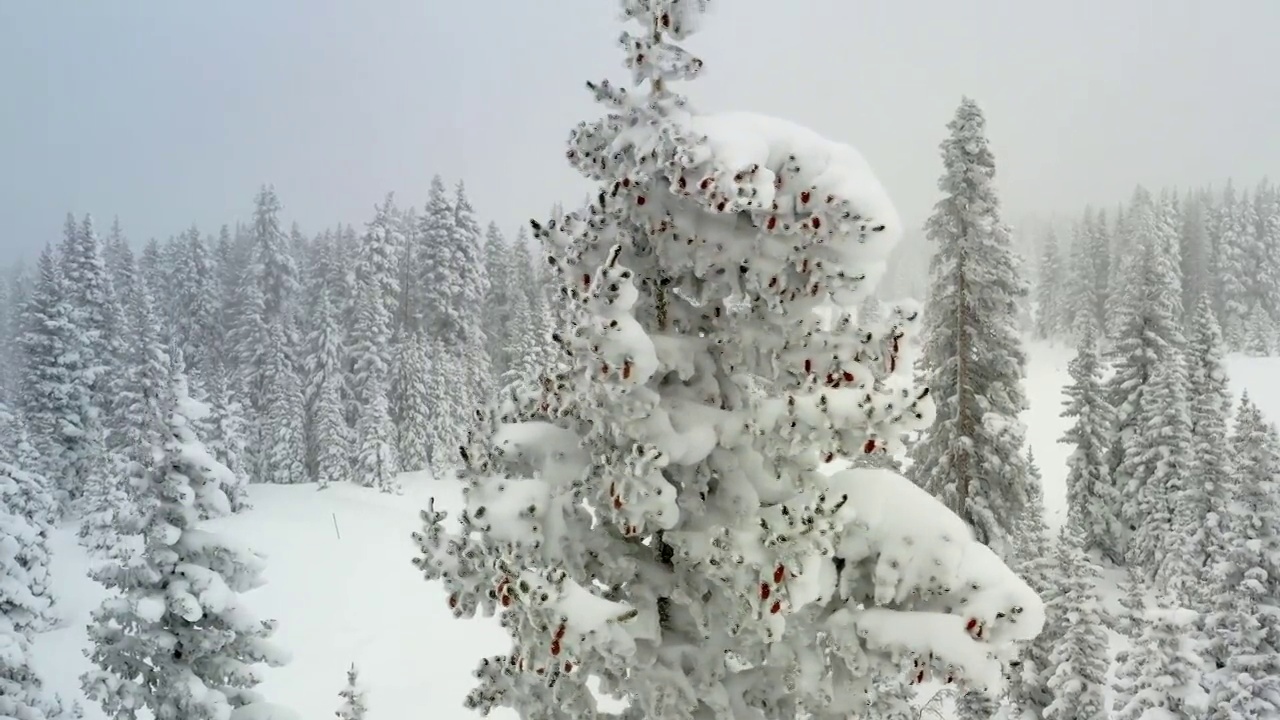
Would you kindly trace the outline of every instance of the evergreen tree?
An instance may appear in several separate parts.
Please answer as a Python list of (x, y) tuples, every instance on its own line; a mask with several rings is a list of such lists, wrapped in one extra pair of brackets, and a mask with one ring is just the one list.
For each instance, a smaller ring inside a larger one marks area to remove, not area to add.
[(240, 512), (250, 508), (247, 496), (247, 486), (250, 481), (245, 462), (246, 446), (244, 421), (241, 404), (231, 396), (226, 371), (215, 367), (207, 392), (208, 414), (201, 426), (208, 452), (230, 471), (230, 482), (224, 486), (232, 512)]
[(1054, 338), (1060, 334), (1067, 319), (1067, 299), (1065, 295), (1063, 264), (1061, 260), (1057, 235), (1051, 228), (1044, 241), (1039, 272), (1037, 294), (1036, 333), (1041, 339)]
[(358, 272), (359, 280), (355, 325), (352, 342), (354, 359), (353, 384), (359, 402), (355, 428), (355, 479), (357, 483), (389, 491), (395, 489), (395, 475), (400, 467), (395, 456), (396, 429), (392, 421), (388, 395), (390, 379), (390, 352), (397, 277), (395, 263), (400, 243), (390, 198), (378, 210), (365, 235)]
[(1072, 382), (1062, 390), (1066, 396), (1062, 416), (1075, 421), (1060, 442), (1074, 448), (1069, 457), (1066, 484), (1069, 521), (1078, 522), (1083, 534), (1083, 545), (1086, 550), (1097, 549), (1117, 563), (1123, 560), (1119, 538), (1123, 536), (1119, 515), (1120, 498), (1111, 482), (1106, 453), (1113, 424), (1113, 412), (1103, 394), (1103, 376), (1099, 359), (1095, 329), (1091, 321), (1084, 320), (1076, 354), (1067, 366)]
[(365, 701), (365, 690), (359, 681), (357, 666), (353, 663), (347, 673), (347, 684), (338, 695), (343, 699), (336, 713), (338, 720), (364, 720), (367, 709)]
[(1207, 295), (1211, 291), (1212, 281), (1209, 275), (1209, 261), (1210, 245), (1208, 234), (1206, 198), (1200, 193), (1189, 193), (1182, 206), (1183, 210), (1181, 220), (1180, 237), (1181, 247), (1180, 251), (1182, 286), (1182, 306), (1189, 319), (1198, 299)]
[(1062, 569), (1055, 554), (1049, 551), (1052, 546), (1045, 519), (1042, 477), (1032, 453), (1028, 450), (1027, 462), (1029, 479), (1027, 510), (1019, 521), (1016, 571), (1046, 603), (1046, 627), (1036, 638), (1021, 647), (1019, 661), (1010, 674), (1008, 702), (1012, 711), (1011, 718), (1041, 718), (1053, 697), (1048, 684), (1054, 668), (1050, 657), (1063, 630), (1057, 619), (1064, 609), (1061, 597)]
[(98, 239), (88, 216), (79, 227), (68, 214), (59, 258), (61, 274), (59, 291), (65, 302), (67, 331), (64, 353), (57, 361), (66, 372), (66, 382), (60, 390), (65, 396), (64, 414), (58, 419), (57, 445), (63, 461), (62, 469), (68, 499), (76, 504), (84, 493), (103, 481), (103, 472), (106, 466), (104, 415), (106, 372), (112, 363), (107, 344), (111, 330), (104, 305), (112, 302)]
[(1280, 712), (1280, 654), (1275, 646), (1280, 635), (1280, 620), (1271, 607), (1276, 592), (1277, 525), (1280, 521), (1280, 502), (1274, 488), (1277, 465), (1275, 438), (1252, 413), (1242, 417), (1244, 425), (1236, 430), (1246, 454), (1240, 458), (1239, 475), (1231, 498), (1233, 510), (1227, 519), (1226, 556), (1214, 565), (1209, 577), (1211, 610), (1205, 624), (1208, 637), (1208, 659), (1216, 665), (1205, 682), (1211, 694), (1209, 719), (1218, 720), (1273, 716)]
[(931, 263), (930, 305), (927, 312), (923, 366), (939, 411), (935, 422), (913, 449), (915, 479), (973, 526), (977, 538), (1003, 555), (1011, 550), (1012, 523), (1025, 508), (1027, 475), (1022, 453), (1023, 432), (1017, 418), (1027, 405), (1023, 389), (1025, 357), (1016, 323), (1019, 302), (1028, 292), (1019, 277), (1009, 235), (999, 216), (999, 203), (992, 184), (996, 166), (985, 136), (985, 119), (975, 102), (965, 98), (949, 126), (952, 135), (941, 145), (945, 171), (938, 185), (944, 194), (928, 224), (928, 237), (939, 245)]
[(397, 360), (398, 376), (397, 389), (393, 396), (402, 408), (396, 426), (396, 448), (400, 468), (405, 471), (423, 470), (429, 468), (430, 448), (429, 440), (432, 410), (428, 386), (431, 369), (425, 340), (421, 332), (410, 332), (408, 337), (397, 345), (401, 355)]
[(55, 481), (60, 504), (65, 505), (74, 492), (74, 477), (68, 469), (68, 459), (64, 450), (64, 434), (79, 418), (75, 387), (79, 377), (74, 360), (74, 332), (63, 290), (64, 280), (52, 250), (47, 246), (39, 259), (37, 280), (22, 312), (22, 334), (19, 340), (25, 367), (20, 400), (42, 462), (41, 472)]
[[(1166, 368), (1165, 386), (1172, 394), (1179, 375), (1185, 376), (1185, 371), (1177, 368), (1185, 341), (1177, 319), (1181, 317), (1180, 286), (1168, 255), (1162, 249), (1166, 239), (1159, 232), (1151, 197), (1139, 191), (1126, 221), (1133, 242), (1119, 301), (1113, 347), (1114, 371), (1107, 383), (1107, 401), (1116, 412), (1108, 458), (1111, 480), (1121, 499), (1125, 536), (1118, 538), (1122, 552), (1128, 553), (1129, 535), (1138, 530), (1139, 499), (1138, 490), (1147, 486), (1150, 474), (1155, 472), (1155, 457), (1143, 457), (1165, 432), (1160, 429), (1154, 438), (1143, 438), (1162, 411), (1159, 402), (1143, 402), (1161, 364)], [(1186, 430), (1179, 429), (1180, 443)]]
[(300, 286), (299, 275), (289, 238), (281, 231), (279, 218), (280, 204), (272, 188), (263, 186), (256, 198), (254, 220), (251, 232), (252, 260), (247, 269), (238, 309), (242, 319), (237, 345), (244, 354), (239, 358), (244, 378), (243, 388), (249, 400), (254, 476), (260, 482), (294, 483), (305, 481), (305, 414), (302, 384), (297, 359), (298, 342), (295, 303)]
[(1185, 559), (1185, 548), (1175, 545), (1174, 540), (1186, 538), (1193, 528), (1175, 526), (1177, 506), (1190, 483), (1191, 443), (1186, 367), (1180, 351), (1174, 349), (1156, 363), (1150, 383), (1143, 391), (1133, 433), (1125, 439), (1125, 460), (1117, 471), (1126, 481), (1121, 509), (1122, 518), (1133, 533), (1127, 546), (1127, 560), (1145, 569), (1148, 577), (1156, 577), (1162, 584), (1170, 579), (1159, 572), (1170, 554), (1177, 560)]
[(337, 312), (327, 290), (320, 295), (314, 326), (308, 341), (307, 406), (308, 456), (312, 475), (322, 489), (331, 483), (350, 480), (351, 441), (343, 406), (343, 388), (345, 380), (342, 364), (345, 354)]
[(395, 430), (390, 417), (385, 385), (385, 372), (370, 370), (365, 386), (367, 405), (363, 406), (355, 430), (358, 444), (354, 472), (357, 483), (387, 492), (398, 491), (397, 472), (400, 466), (395, 454)]
[(528, 322), (528, 318), (516, 319), (516, 298), (523, 299), (527, 307), (527, 289), (520, 284), (523, 278), (517, 265), (513, 247), (509, 246), (496, 224), (490, 224), (484, 241), (484, 263), (487, 282), (483, 321), (486, 344), (493, 374), (497, 377), (502, 378), (513, 363), (513, 341), (523, 331), (520, 322)]
[(174, 299), (176, 321), (174, 343), (181, 351), (189, 366), (186, 370), (202, 383), (207, 383), (218, 365), (223, 361), (221, 325), (219, 321), (218, 290), (219, 279), (216, 274), (213, 256), (207, 239), (202, 237), (198, 229), (194, 226), (178, 240), (179, 258), (174, 286), (178, 294)]
[(259, 416), (256, 478), (262, 482), (287, 484), (307, 482), (306, 461), (305, 410), (302, 384), (288, 346), (291, 333), (281, 316), (269, 326), (263, 354), (264, 363), (260, 369), (262, 382), (261, 410)]
[(452, 283), (458, 290), (450, 299), (456, 303), (460, 325), (442, 334), (441, 339), (455, 337), (460, 341), (455, 347), (461, 350), (466, 361), (463, 367), (467, 393), (475, 405), (488, 404), (494, 397), (494, 379), (487, 349), (485, 318), (485, 301), (489, 291), (489, 280), (485, 272), (484, 245), (480, 229), (462, 183), (458, 183), (454, 205), (456, 234), (453, 256), (457, 263), (458, 274)]
[(431, 360), (426, 389), (430, 411), (427, 437), (431, 455), (431, 467), (436, 477), (445, 477), (460, 464), (459, 448), (463, 445), (466, 436), (463, 424), (467, 415), (469, 398), (466, 392), (464, 367), (465, 359), (458, 353), (437, 343), (430, 347)]
[(108, 715), (133, 720), (144, 707), (157, 718), (226, 719), (232, 709), (256, 700), (251, 688), (259, 682), (254, 663), (281, 664), (285, 657), (269, 643), (275, 623), (257, 620), (239, 601), (238, 595), (262, 584), (263, 560), (197, 525), (202, 508), (217, 516), (230, 511), (219, 477), (230, 472), (210, 457), (184, 413), (191, 403), (182, 377), (178, 377), (168, 402), (170, 430), (159, 462), (139, 478), (140, 523), (131, 554), (95, 569), (95, 578), (114, 593), (92, 614), (90, 659), (99, 666), (81, 678), (87, 695), (101, 704)]
[[(13, 620), (0, 612), (0, 718), (19, 720), (51, 720), (60, 716), (59, 703), (43, 688), (43, 682), (31, 664), (31, 645), (29, 636), (14, 628)], [(7, 570), (4, 566), (8, 564), (4, 556), (7, 544), (0, 539), (0, 571)], [(4, 511), (0, 508), (0, 522), (4, 521)], [(0, 603), (4, 598), (0, 594)]]
[(392, 199), (389, 195), (383, 205), (377, 207), (374, 219), (369, 223), (360, 245), (355, 275), (354, 304), (350, 325), (351, 330), (350, 343), (353, 367), (350, 383), (357, 408), (363, 408), (371, 403), (371, 372), (384, 373), (377, 381), (381, 383), (381, 392), (386, 393), (390, 377), (388, 373), (392, 362), (393, 318), (398, 308), (397, 295), (398, 280), (396, 263), (403, 240), (399, 234)]
[[(856, 334), (848, 312), (818, 323), (816, 310), (855, 305), (870, 289), (861, 275), (871, 257), (885, 257), (901, 234), (894, 211), (856, 151), (786, 121), (747, 114), (700, 116), (671, 86), (696, 74), (702, 64), (678, 46), (707, 4), (663, 0), (625, 1), (623, 12), (643, 29), (623, 42), (637, 90), (624, 92), (610, 83), (591, 84), (607, 115), (574, 131), (567, 158), (602, 189), (589, 207), (533, 228), (548, 244), (568, 305), (558, 372), (540, 393), (522, 393), (495, 412), (481, 409), (460, 453), (468, 504), (460, 530), (434, 507), (424, 511), (418, 565), (428, 579), (442, 581), (457, 616), (502, 613), (513, 651), (483, 661), (466, 705), (484, 714), (500, 707), (546, 719), (598, 717), (592, 677), (639, 715), (658, 718), (751, 717), (842, 719), (865, 710), (878, 678), (895, 668), (909, 636), (919, 666), (950, 631), (984, 636), (998, 656), (1039, 631), (1040, 603), (988, 549), (972, 542), (962, 519), (900, 475), (874, 467), (825, 474), (818, 467), (833, 456), (898, 450), (898, 437), (923, 428), (932, 414), (931, 393), (910, 388), (918, 309), (898, 304), (881, 327)], [(972, 587), (957, 575), (961, 554), (992, 572), (991, 635), (940, 605), (987, 604), (958, 597), (940, 600), (937, 615), (911, 611), (933, 572), (941, 584)], [(1001, 662), (979, 651), (949, 668), (974, 693), (999, 694)], [(722, 248), (680, 240), (703, 225), (720, 228)], [(889, 528), (922, 528), (918, 552), (903, 539)], [(823, 169), (821, 177), (802, 174), (811, 158)], [(846, 502), (865, 526), (833, 508)], [(813, 643), (829, 627), (831, 644)], [(921, 627), (937, 620), (938, 635)]]
[(1216, 242), (1212, 258), (1215, 284), (1217, 292), (1216, 305), (1225, 340), (1229, 349), (1238, 351), (1243, 345), (1245, 321), (1249, 307), (1249, 289), (1245, 280), (1255, 269), (1248, 267), (1248, 258), (1253, 254), (1249, 247), (1253, 240), (1250, 233), (1246, 233), (1243, 222), (1243, 206), (1247, 204), (1247, 198), (1237, 199), (1233, 184), (1229, 181), (1225, 188), (1215, 219)]
[(1058, 590), (1061, 610), (1058, 642), (1050, 658), (1052, 672), (1046, 684), (1054, 697), (1044, 712), (1044, 720), (1105, 720), (1108, 716), (1104, 695), (1109, 656), (1108, 639), (1102, 620), (1102, 612), (1096, 587), (1099, 571), (1082, 546), (1084, 533), (1077, 523), (1069, 523), (1063, 530), (1058, 542), (1058, 558), (1066, 584)]
[(1201, 663), (1194, 650), (1191, 636), (1196, 617), (1192, 611), (1166, 606), (1149, 609), (1141, 622), (1135, 623), (1140, 634), (1135, 638), (1132, 650), (1121, 652), (1117, 658), (1115, 693), (1112, 706), (1115, 720), (1140, 720), (1157, 717), (1173, 720), (1191, 720), (1205, 717), (1206, 703), (1200, 683), (1202, 671)]

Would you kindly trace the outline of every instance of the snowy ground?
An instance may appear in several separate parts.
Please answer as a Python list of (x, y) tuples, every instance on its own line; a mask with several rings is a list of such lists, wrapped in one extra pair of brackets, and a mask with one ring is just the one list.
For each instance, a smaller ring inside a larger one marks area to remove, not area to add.
[[(281, 619), (277, 640), (295, 655), (290, 666), (268, 670), (261, 691), (272, 701), (292, 708), (305, 718), (332, 717), (349, 663), (357, 662), (368, 690), (371, 720), (425, 717), (441, 720), (476, 717), (460, 706), (472, 682), (470, 672), (479, 658), (503, 651), (505, 637), (493, 620), (455, 621), (447, 609), (443, 592), (422, 580), (410, 562), (416, 550), (408, 535), (419, 527), (418, 512), (433, 493), (443, 508), (457, 507), (461, 497), (455, 487), (419, 474), (404, 475), (405, 494), (395, 497), (356, 487), (336, 486), (319, 493), (314, 486), (253, 486), (251, 511), (210, 524), (268, 554), (268, 584), (246, 597), (262, 616)], [(71, 528), (64, 528), (54, 536), (54, 588), (61, 603), (62, 626), (36, 639), (37, 663), (48, 683), (68, 701), (81, 698), (77, 677), (89, 667), (83, 653), (89, 612), (102, 600), (103, 590), (86, 577), (86, 559)], [(1064, 474), (1067, 448), (1056, 442), (1066, 428), (1059, 415), (1070, 349), (1038, 345), (1032, 348), (1027, 387), (1032, 405), (1026, 416), (1028, 436), (1045, 479), (1049, 521), (1056, 529), (1065, 514)], [(1268, 417), (1280, 420), (1280, 388), (1272, 380), (1280, 371), (1280, 358), (1230, 358), (1228, 366), (1236, 396), (1245, 389)], [(97, 706), (85, 700), (86, 718), (102, 718)], [(1114, 588), (1105, 588), (1104, 596), (1116, 598)]]

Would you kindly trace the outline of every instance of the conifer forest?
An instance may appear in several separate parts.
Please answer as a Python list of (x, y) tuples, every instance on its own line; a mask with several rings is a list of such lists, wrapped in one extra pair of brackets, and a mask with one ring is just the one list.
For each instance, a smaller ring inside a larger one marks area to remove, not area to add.
[[(797, 121), (782, 98), (760, 112), (712, 111), (735, 93), (717, 72), (739, 3), (704, 0), (615, 0), (613, 68), (573, 59), (535, 92), (557, 94), (586, 80), (587, 108), (549, 169), (479, 162), (460, 177), (427, 174), (415, 188), (364, 187), (365, 215), (326, 225), (290, 208), (309, 182), (303, 174), (237, 189), (239, 213), (144, 235), (130, 228), (157, 226), (84, 195), (9, 246), (0, 226), (0, 720), (266, 720), (502, 717), (536, 720), (1273, 720), (1280, 717), (1280, 184), (1219, 164), (1217, 174), (1152, 183), (1146, 169), (1116, 195), (1069, 195), (1029, 210), (1024, 188), (1003, 176), (1009, 107), (947, 80), (948, 113), (926, 118), (930, 137), (909, 150), (928, 177), (906, 181), (876, 136), (847, 137)], [(483, 185), (506, 173), (532, 184), (566, 168), (589, 188), (540, 207), (508, 207)], [(523, 118), (454, 117), (519, 135)], [(392, 108), (364, 108), (362, 132), (376, 134)], [(805, 5), (750, 1), (812, 24)], [(861, 57), (887, 74), (910, 57)], [(814, 67), (838, 88), (851, 77), (841, 68)], [(929, 200), (919, 217), (902, 196)], [(577, 54), (567, 32), (554, 53)]]

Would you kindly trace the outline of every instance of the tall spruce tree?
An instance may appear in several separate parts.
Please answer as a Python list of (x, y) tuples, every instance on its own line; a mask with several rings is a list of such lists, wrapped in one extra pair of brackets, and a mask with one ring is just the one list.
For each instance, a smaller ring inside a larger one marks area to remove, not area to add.
[(393, 311), (398, 307), (395, 293), (398, 283), (395, 261), (399, 253), (400, 240), (390, 196), (368, 226), (361, 249), (358, 271), (359, 283), (352, 343), (354, 362), (352, 383), (358, 400), (354, 445), (354, 478), (357, 483), (386, 490), (394, 490), (399, 464), (395, 457), (396, 429), (392, 420), (388, 395), (390, 388)]
[(1123, 651), (1117, 656), (1116, 678), (1112, 706), (1115, 720), (1144, 720), (1154, 717), (1171, 720), (1197, 720), (1206, 716), (1207, 705), (1204, 691), (1201, 686), (1202, 665), (1193, 645), (1193, 630), (1196, 619), (1195, 612), (1162, 603), (1157, 607), (1148, 609), (1133, 627), (1137, 634), (1131, 638), (1133, 645), (1131, 650)]
[(1076, 355), (1067, 365), (1072, 382), (1063, 389), (1065, 397), (1062, 416), (1075, 422), (1059, 441), (1073, 448), (1069, 456), (1066, 483), (1069, 521), (1078, 523), (1081, 529), (1083, 547), (1087, 550), (1098, 550), (1115, 562), (1122, 562), (1123, 556), (1119, 539), (1123, 536), (1120, 515), (1120, 497), (1110, 479), (1107, 450), (1115, 416), (1103, 393), (1103, 378), (1095, 328), (1089, 318), (1082, 323)]
[(1017, 416), (1028, 406), (1022, 386), (1026, 361), (1016, 320), (1019, 303), (1027, 295), (1007, 229), (1000, 220), (999, 201), (994, 190), (995, 161), (985, 136), (985, 120), (977, 104), (966, 97), (948, 126), (952, 134), (941, 146), (945, 171), (938, 184), (944, 195), (926, 226), (929, 239), (938, 245), (930, 267), (930, 302), (925, 317), (924, 372), (938, 407), (938, 417), (913, 449), (913, 477), (972, 526), (979, 540), (1004, 555), (1011, 551), (1013, 522), (1025, 509), (1027, 472), (1021, 449), (1025, 437)]
[(65, 507), (73, 492), (74, 475), (69, 471), (63, 433), (79, 418), (75, 387), (80, 378), (72, 361), (75, 345), (74, 332), (63, 288), (64, 280), (53, 250), (47, 246), (38, 261), (38, 274), (31, 295), (22, 309), (22, 332), (18, 342), (22, 352), (24, 370), (20, 401), (42, 461), (41, 470), (45, 476), (54, 480), (60, 504)]
[[(1143, 401), (1161, 365), (1166, 369), (1166, 392), (1175, 394), (1179, 375), (1186, 376), (1178, 367), (1185, 340), (1178, 320), (1181, 316), (1179, 283), (1157, 222), (1154, 205), (1149, 195), (1139, 190), (1126, 218), (1126, 231), (1132, 239), (1120, 301), (1111, 351), (1114, 371), (1107, 383), (1107, 399), (1116, 415), (1108, 457), (1111, 480), (1122, 501), (1123, 535), (1114, 540), (1127, 555), (1130, 536), (1138, 530), (1140, 503), (1137, 491), (1147, 486), (1148, 476), (1157, 470), (1155, 458), (1143, 456), (1164, 433), (1160, 429), (1155, 437), (1146, 437), (1162, 411), (1158, 403)], [(1179, 429), (1180, 443), (1186, 430)], [(1173, 402), (1173, 396), (1166, 395), (1166, 400)]]
[(1185, 539), (1193, 528), (1175, 526), (1178, 503), (1193, 480), (1189, 475), (1192, 457), (1186, 369), (1181, 350), (1172, 349), (1156, 363), (1151, 380), (1143, 391), (1133, 433), (1127, 437), (1124, 448), (1125, 459), (1116, 472), (1126, 481), (1122, 496), (1121, 516), (1132, 534), (1126, 548), (1127, 561), (1145, 569), (1147, 576), (1166, 582), (1160, 571), (1169, 555), (1184, 556), (1185, 548), (1175, 544), (1175, 540)]
[(457, 305), (459, 325), (441, 335), (441, 340), (455, 335), (458, 341), (455, 346), (465, 358), (464, 373), (466, 389), (474, 405), (485, 405), (493, 399), (494, 379), (487, 349), (485, 318), (485, 300), (489, 292), (489, 280), (485, 272), (484, 253), (484, 241), (472, 207), (461, 181), (456, 188), (454, 207), (456, 235), (453, 252), (458, 274), (453, 283), (458, 291), (449, 298)]
[(1243, 405), (1236, 427), (1237, 469), (1225, 530), (1225, 554), (1212, 567), (1208, 580), (1209, 613), (1204, 625), (1208, 637), (1206, 658), (1213, 665), (1205, 683), (1210, 693), (1209, 718), (1216, 720), (1274, 716), (1280, 713), (1280, 654), (1275, 646), (1280, 635), (1280, 619), (1270, 607), (1276, 594), (1280, 517), (1280, 502), (1274, 483), (1280, 468), (1280, 449), (1274, 427), (1267, 425), (1255, 408)]
[(226, 719), (231, 710), (257, 699), (251, 688), (260, 681), (254, 664), (280, 665), (287, 658), (269, 642), (275, 623), (256, 619), (240, 601), (238, 595), (262, 584), (263, 560), (197, 525), (202, 508), (214, 516), (230, 511), (220, 478), (230, 472), (210, 457), (185, 414), (191, 406), (184, 379), (178, 376), (166, 405), (170, 431), (157, 464), (139, 478), (140, 523), (131, 555), (95, 568), (95, 578), (120, 595), (110, 597), (92, 614), (90, 659), (99, 667), (81, 677), (85, 692), (111, 716), (133, 720), (144, 708), (157, 718)]
[(34, 632), (47, 628), (50, 614), (50, 597), (47, 591), (47, 566), (38, 561), (47, 559), (46, 534), (39, 523), (19, 510), (31, 504), (32, 482), (13, 464), (0, 458), (0, 717), (21, 720), (40, 720), (57, 717), (57, 705), (32, 666), (31, 639)]
[(1064, 326), (1068, 320), (1065, 270), (1057, 235), (1051, 228), (1044, 239), (1039, 270), (1036, 298), (1037, 303), (1036, 316), (1036, 333), (1041, 339), (1056, 338), (1065, 330)]
[(1174, 588), (1179, 593), (1207, 588), (1209, 567), (1223, 560), (1226, 550), (1227, 524), (1231, 514), (1230, 504), (1233, 481), (1233, 455), (1228, 443), (1228, 417), (1233, 403), (1223, 358), (1223, 342), (1209, 296), (1201, 296), (1196, 304), (1189, 331), (1188, 359), (1188, 395), (1191, 402), (1189, 416), (1192, 441), (1190, 477), (1195, 480), (1188, 485), (1185, 509), (1188, 519), (1194, 518), (1197, 524), (1189, 536), (1186, 553), (1197, 572), (1190, 588)]
[(1097, 587), (1100, 572), (1083, 547), (1084, 532), (1077, 522), (1068, 522), (1059, 537), (1058, 554), (1064, 585), (1058, 589), (1060, 601), (1057, 607), (1062, 611), (1056, 619), (1060, 623), (1055, 634), (1059, 639), (1049, 659), (1052, 670), (1046, 684), (1054, 699), (1043, 711), (1045, 720), (1105, 720), (1108, 716), (1105, 693), (1109, 660), (1108, 637), (1103, 622)]
[(397, 360), (398, 378), (397, 389), (394, 396), (401, 408), (396, 424), (396, 444), (398, 463), (403, 471), (415, 471), (428, 469), (430, 459), (430, 427), (432, 411), (428, 384), (431, 371), (431, 364), (425, 339), (423, 333), (410, 330), (407, 338), (398, 344), (399, 356)]
[(278, 316), (268, 327), (262, 354), (263, 362), (259, 369), (261, 385), (260, 405), (257, 417), (255, 458), (257, 462), (255, 478), (262, 482), (287, 484), (307, 482), (306, 460), (305, 409), (304, 392), (291, 349), (292, 329), (286, 317)]
[(310, 474), (321, 487), (327, 487), (330, 483), (350, 480), (351, 440), (343, 409), (343, 393), (346, 377), (342, 364), (346, 354), (342, 329), (334, 302), (327, 290), (321, 290), (314, 313), (314, 323), (308, 339), (306, 407), (307, 420), (308, 462)]

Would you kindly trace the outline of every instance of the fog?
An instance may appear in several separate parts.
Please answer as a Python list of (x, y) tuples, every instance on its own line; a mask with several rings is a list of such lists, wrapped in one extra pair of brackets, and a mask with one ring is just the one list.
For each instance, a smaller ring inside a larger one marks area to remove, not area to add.
[[(581, 85), (590, 78), (624, 81), (614, 4), (597, 0), (440, 2), (432, 0), (281, 0), (269, 3), (0, 3), (0, 65), (6, 97), (0, 108), (0, 247), (3, 258), (27, 257), (58, 236), (66, 211), (118, 217), (134, 241), (173, 235), (194, 223), (208, 231), (247, 214), (258, 185), (274, 182), (289, 216), (309, 231), (338, 222), (363, 223), (386, 191), (395, 189), (403, 203), (421, 204), (432, 174), (465, 180), (478, 211), (510, 229), (558, 201), (576, 202), (588, 187), (561, 160), (568, 129), (597, 113)], [(705, 60), (707, 72), (686, 90), (700, 109), (749, 109), (784, 116), (856, 145), (868, 156), (908, 221), (924, 219), (936, 197), (937, 145), (960, 95), (976, 97), (986, 111), (1009, 220), (1121, 201), (1137, 183), (1186, 187), (1235, 179), (1251, 184), (1280, 163), (1273, 118), (1280, 116), (1280, 79), (1269, 62), (1280, 5), (1266, 0), (1067, 3), (803, 0), (719, 2), (690, 47)]]

